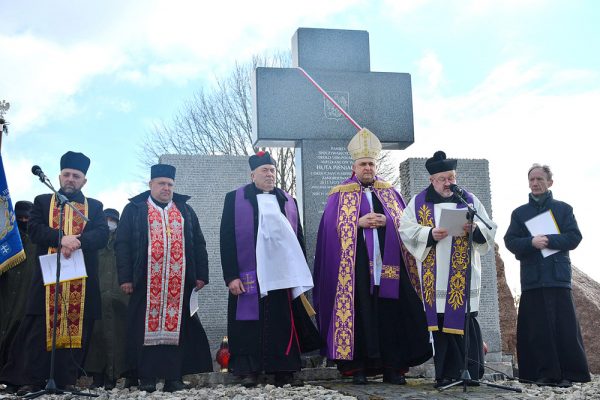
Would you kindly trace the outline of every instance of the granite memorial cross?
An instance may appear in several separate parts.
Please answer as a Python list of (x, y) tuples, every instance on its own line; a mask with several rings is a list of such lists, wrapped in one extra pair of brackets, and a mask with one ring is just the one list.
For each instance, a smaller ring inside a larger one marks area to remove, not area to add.
[[(348, 178), (351, 173), (351, 159), (345, 148), (349, 141), (361, 127), (367, 128), (378, 136), (385, 149), (404, 149), (414, 142), (411, 83), (410, 74), (404, 73), (370, 72), (369, 36), (367, 31), (298, 28), (292, 39), (293, 68), (256, 68), (253, 83), (254, 106), (253, 125), (253, 141), (256, 146), (283, 146), (296, 148), (297, 197), (303, 217), (308, 259), (311, 266), (314, 255), (316, 236), (320, 219), (330, 188)], [(318, 85), (355, 120), (353, 124), (317, 89)], [(310, 81), (311, 76), (317, 85)]]

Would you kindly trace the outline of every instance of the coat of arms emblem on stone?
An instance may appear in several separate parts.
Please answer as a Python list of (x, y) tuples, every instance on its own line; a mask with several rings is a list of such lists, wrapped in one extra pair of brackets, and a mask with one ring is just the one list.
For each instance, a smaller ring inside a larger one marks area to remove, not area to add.
[[(328, 92), (328, 93), (334, 100), (344, 111), (348, 112), (349, 102), (349, 92), (336, 91)], [(327, 99), (323, 97), (324, 105), (324, 114), (327, 119), (340, 119), (344, 117), (340, 111)]]

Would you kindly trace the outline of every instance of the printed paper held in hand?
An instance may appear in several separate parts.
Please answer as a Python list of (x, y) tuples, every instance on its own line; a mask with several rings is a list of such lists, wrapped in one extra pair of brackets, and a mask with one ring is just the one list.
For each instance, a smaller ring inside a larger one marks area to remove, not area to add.
[[(86, 269), (82, 251), (79, 249), (71, 253), (71, 257), (67, 259), (61, 253), (60, 260), (61, 265), (60, 278), (60, 282), (68, 281), (85, 277), (87, 277)], [(44, 285), (55, 284), (56, 280), (57, 266), (57, 254), (48, 254), (40, 256), (39, 257), (43, 278)]]
[(190, 317), (194, 315), (199, 309), (199, 290), (196, 288), (194, 288), (191, 293), (190, 298)]
[[(525, 222), (525, 224), (532, 236), (541, 235), (556, 234), (560, 233), (551, 210), (549, 210), (536, 216)], [(561, 251), (556, 249), (550, 249), (546, 248), (540, 250), (544, 258)]]
[(463, 227), (467, 220), (467, 208), (457, 209), (445, 209), (445, 208), (441, 210), (440, 222), (439, 222), (438, 227), (447, 229), (449, 236), (461, 236), (465, 234)]

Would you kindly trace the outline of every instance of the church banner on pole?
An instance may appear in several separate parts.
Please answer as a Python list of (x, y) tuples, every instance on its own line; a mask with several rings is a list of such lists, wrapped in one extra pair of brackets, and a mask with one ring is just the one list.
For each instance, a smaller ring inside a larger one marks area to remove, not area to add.
[(16, 221), (15, 214), (9, 191), (3, 164), (2, 156), (0, 154), (0, 275), (25, 260), (25, 255)]

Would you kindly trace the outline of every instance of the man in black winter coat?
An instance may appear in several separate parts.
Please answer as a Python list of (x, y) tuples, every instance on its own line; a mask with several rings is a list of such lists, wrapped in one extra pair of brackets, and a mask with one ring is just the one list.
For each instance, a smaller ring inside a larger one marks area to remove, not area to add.
[[(513, 211), (510, 225), (504, 238), (506, 246), (521, 263), (521, 292), (517, 330), (517, 351), (519, 366), (519, 377), (523, 382), (531, 381), (541, 385), (556, 385), (562, 387), (570, 387), (572, 381), (583, 382), (591, 381), (588, 366), (571, 290), (571, 267), (569, 252), (577, 247), (582, 238), (571, 205), (554, 199), (549, 189), (553, 183), (551, 169), (545, 165), (534, 164), (529, 170), (528, 175), (530, 189), (529, 202), (519, 207)], [(532, 221), (543, 221), (540, 225), (552, 228), (541, 232), (533, 226)]]
[(122, 290), (131, 296), (128, 308), (128, 352), (130, 369), (136, 371), (140, 381), (139, 389), (149, 392), (156, 391), (156, 379), (165, 379), (164, 391), (171, 392), (184, 389), (182, 375), (212, 371), (211, 355), (206, 334), (197, 316), (189, 316), (191, 290), (201, 290), (208, 282), (208, 259), (205, 242), (196, 213), (186, 202), (191, 197), (174, 193), (175, 177), (175, 167), (165, 164), (158, 164), (151, 167), (150, 190), (133, 197), (125, 208), (120, 222), (115, 245), (119, 282)]

